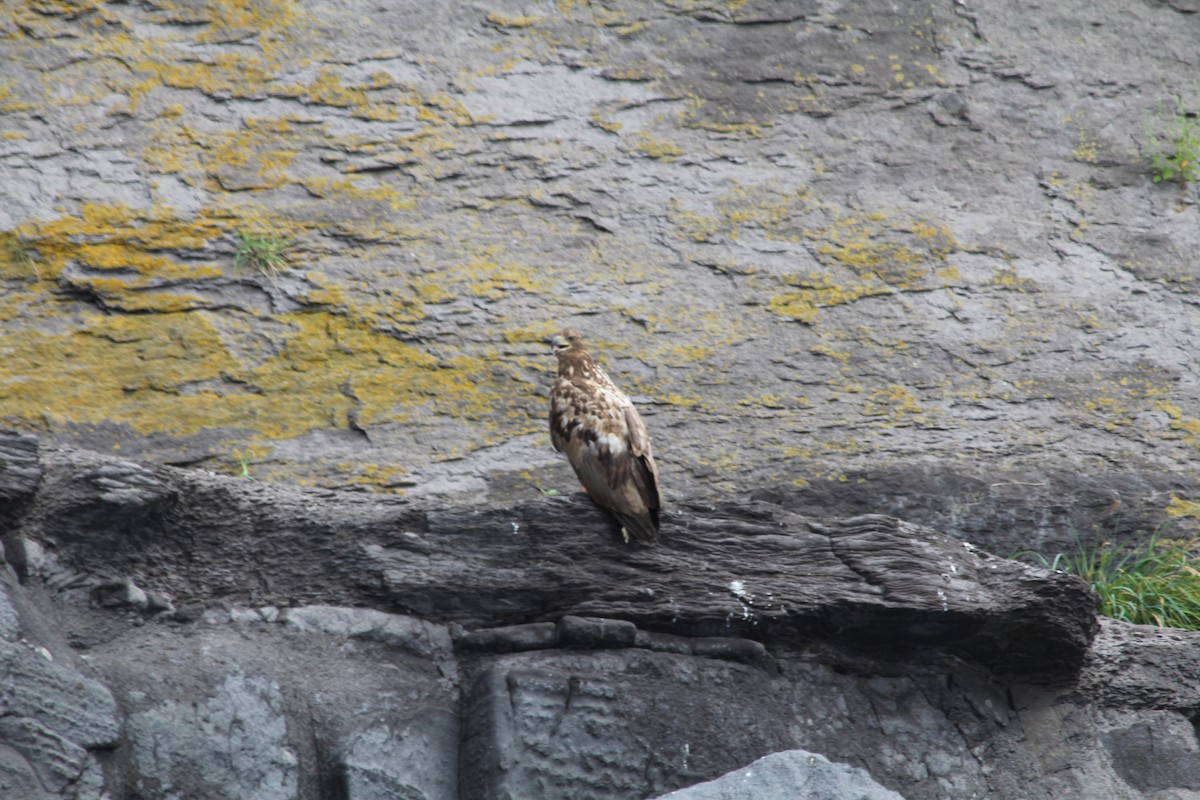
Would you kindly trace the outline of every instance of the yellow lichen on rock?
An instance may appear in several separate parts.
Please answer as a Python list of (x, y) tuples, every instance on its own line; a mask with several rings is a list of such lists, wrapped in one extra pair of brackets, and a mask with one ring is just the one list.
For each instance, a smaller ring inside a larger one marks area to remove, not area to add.
[(1200, 419), (1186, 415), (1178, 404), (1166, 401), (1159, 401), (1154, 404), (1155, 409), (1167, 415), (1169, 420), (1167, 427), (1171, 433), (1165, 434), (1163, 438), (1180, 438), (1189, 443), (1195, 443), (1200, 441)]
[(27, 222), (11, 233), (36, 256), (39, 274), (46, 279), (57, 279), (69, 264), (100, 272), (123, 272), (130, 288), (143, 289), (151, 280), (168, 281), (189, 278), (210, 278), (221, 272), (211, 263), (184, 263), (165, 254), (198, 250), (225, 233), (230, 220), (203, 217), (193, 220), (179, 220), (168, 207), (148, 213), (124, 206), (85, 203), (79, 216), (65, 216), (53, 220)]
[(873, 417), (886, 416), (897, 420), (925, 414), (927, 410), (918, 403), (915, 395), (906, 387), (894, 383), (886, 387), (873, 391), (866, 400), (862, 411), (863, 415)]
[(294, 437), (312, 430), (347, 428), (352, 409), (362, 424), (401, 420), (422, 408), (449, 417), (481, 417), (497, 405), (487, 386), (467, 364), (442, 363), (429, 354), (372, 329), (361, 322), (338, 314), (298, 312), (275, 317), (287, 330), (273, 345), (277, 352), (258, 363), (244, 363), (235, 356), (207, 312), (161, 312), (141, 315), (91, 315), (78, 330), (62, 334), (0, 335), (6, 373), (0, 383), (0, 415), (7, 423), (56, 429), (73, 424), (120, 423), (142, 434), (194, 435), (208, 429), (229, 428), (270, 441)]
[(839, 214), (831, 224), (818, 228), (806, 228), (803, 234), (826, 271), (782, 276), (782, 282), (796, 290), (770, 296), (766, 307), (772, 312), (808, 324), (814, 324), (821, 309), (853, 302), (869, 297), (924, 290), (951, 284), (959, 278), (958, 272), (945, 263), (948, 255), (961, 248), (950, 231), (923, 220), (909, 220), (881, 212), (865, 214)]
[(140, 433), (163, 432), (185, 434), (236, 420), (240, 415), (229, 397), (215, 405), (208, 391), (193, 389), (237, 372), (237, 364), (227, 358), (219, 336), (200, 314), (165, 313), (149, 315), (90, 315), (77, 330), (55, 335), (26, 331), (18, 335), (0, 334), (0, 351), (4, 357), (3, 378), (0, 382), (0, 415), (8, 424), (57, 430), (68, 424), (121, 423)]
[(1166, 511), (1167, 516), (1172, 519), (1182, 519), (1187, 518), (1200, 519), (1200, 501), (1188, 500), (1184, 500), (1173, 494), (1172, 494), (1168, 505)]
[[(455, 286), (473, 285), (486, 292), (538, 289), (522, 270), (479, 261), (444, 283), (414, 276), (414, 296), (379, 305), (363, 298), (390, 297), (371, 286), (359, 291), (315, 270), (302, 277), (312, 288), (300, 297), (302, 311), (272, 312), (267, 301), (274, 276), (249, 273), (238, 277), (250, 290), (258, 282), (263, 305), (240, 308), (233, 300), (213, 301), (230, 277), (235, 231), (280, 229), (295, 237), (305, 224), (259, 216), (201, 213), (189, 220), (178, 219), (168, 208), (149, 211), (88, 203), (80, 215), (26, 224), (2, 237), (7, 257), (0, 264), (0, 274), (21, 281), (22, 291), (10, 293), (10, 311), (28, 322), (40, 319), (43, 330), (9, 329), (0, 333), (5, 365), (0, 381), (0, 416), (7, 424), (61, 431), (79, 425), (122, 424), (136, 435), (195, 436), (212, 430), (239, 436), (246, 447), (275, 442), (318, 430), (398, 423), (412, 415), (483, 420), (482, 437), (511, 406), (491, 369), (469, 358), (440, 359), (385, 332), (404, 320), (419, 320), (424, 302), (443, 302), (456, 296)], [(91, 299), (83, 305), (61, 287)], [(214, 248), (229, 254), (214, 262)], [(65, 323), (72, 314), (81, 314), (77, 323)], [(95, 314), (96, 306), (118, 313)]]

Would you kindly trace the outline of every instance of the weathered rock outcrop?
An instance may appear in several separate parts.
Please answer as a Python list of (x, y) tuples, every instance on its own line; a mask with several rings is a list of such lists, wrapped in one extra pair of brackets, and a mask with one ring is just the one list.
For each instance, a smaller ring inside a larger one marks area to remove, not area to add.
[(1165, 516), (1193, 520), (1200, 411), (1193, 256), (1200, 244), (1193, 185), (1154, 181), (1143, 149), (1164, 115), (1197, 110), (1189, 85), (1200, 21), (1188, 3), (1074, 0), (1036, 7), (964, 2), (633, 0), (616, 5), (392, 2), (263, 0), (117, 3), (85, 1), (7, 4), (0, 13), (0, 278), (7, 298), (0, 338), (0, 417), (53, 441), (134, 459), (334, 487), (366, 486), (465, 505), (511, 506), (575, 484), (545, 442), (542, 397), (552, 367), (541, 339), (565, 324), (590, 332), (605, 363), (643, 403), (670, 502), (777, 488), (811, 516), (890, 513), (1001, 552), (1069, 548), (1072, 538), (1152, 530)]
[(304, 490), (60, 449), (40, 450), (32, 436), (0, 436), (0, 487), (7, 559), (24, 581), (4, 579), (4, 673), (1, 784), (34, 798), (171, 797), (646, 798), (732, 773), (694, 796), (719, 797), (735, 783), (770, 798), (784, 775), (811, 782), (814, 797), (835, 784), (877, 797), (1102, 798), (1185, 797), (1200, 790), (1194, 720), (1200, 704), (1191, 676), (1200, 636), (1096, 623), (1091, 590), (1075, 578), (996, 558), (931, 530), (880, 516), (819, 523), (765, 503), (678, 509), (666, 520), (662, 547), (625, 547), (607, 520), (583, 499), (555, 498), (506, 510), (449, 510), (354, 492)]
[(710, 782), (663, 796), (665, 800), (740, 800), (753, 797), (762, 800), (837, 798), (853, 798), (857, 800), (903, 800), (901, 795), (881, 787), (862, 771), (842, 764), (834, 764), (817, 754), (797, 750), (772, 754), (756, 761), (744, 769)]
[[(300, 797), (647, 797), (729, 774), (716, 793), (765, 755), (756, 793), (776, 779), (827, 780), (917, 798), (1190, 798), (1198, 795), (1193, 636), (1096, 623), (1079, 583), (980, 553), (1054, 552), (1171, 525), (1196, 531), (1199, 422), (1195, 183), (1153, 182), (1144, 147), (1177, 109), (1190, 120), (1200, 16), (1192, 0), (1040, 3), (721, 0), (444, 3), (348, 0), (43, 0), (0, 7), (0, 423), (40, 437), (0, 436), (0, 526), (5, 562), (0, 632), (0, 797)], [(638, 401), (654, 438), (669, 509), (665, 545), (645, 552), (619, 546), (546, 441), (543, 396), (552, 365), (541, 339), (566, 324), (590, 333), (602, 361)]]
[[(164, 605), (163, 592), (182, 605), (219, 599), (237, 605), (366, 604), (485, 632), (463, 638), (467, 648), (516, 650), (585, 645), (679, 650), (678, 639), (657, 640), (654, 631), (704, 638), (731, 636), (797, 646), (832, 639), (869, 653), (904, 659), (930, 649), (962, 657), (1002, 674), (1045, 683), (1069, 678), (1077, 672), (1095, 629), (1095, 597), (1079, 579), (995, 557), (931, 530), (881, 516), (819, 523), (764, 504), (680, 509), (667, 516), (662, 546), (632, 548), (605, 534), (607, 519), (583, 495), (494, 510), (421, 509), (401, 500), (266, 485), (191, 470), (151, 469), (126, 461), (59, 451), (46, 455), (39, 487), (28, 511), (10, 525), (52, 535), (61, 569), (113, 577), (91, 588), (99, 605)], [(29, 485), (27, 460), (22, 456), (5, 491), (16, 496)], [(748, 650), (734, 642), (721, 646), (752, 661), (767, 658), (762, 648)], [(8, 434), (9, 451), (28, 452), (30, 437)], [(588, 616), (624, 620), (622, 624), (587, 623)]]

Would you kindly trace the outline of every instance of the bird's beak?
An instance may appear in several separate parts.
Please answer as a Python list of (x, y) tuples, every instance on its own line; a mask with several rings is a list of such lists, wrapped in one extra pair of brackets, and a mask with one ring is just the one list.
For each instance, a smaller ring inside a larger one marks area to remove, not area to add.
[(550, 341), (552, 352), (556, 354), (560, 351), (565, 349), (569, 346), (564, 337), (555, 334)]

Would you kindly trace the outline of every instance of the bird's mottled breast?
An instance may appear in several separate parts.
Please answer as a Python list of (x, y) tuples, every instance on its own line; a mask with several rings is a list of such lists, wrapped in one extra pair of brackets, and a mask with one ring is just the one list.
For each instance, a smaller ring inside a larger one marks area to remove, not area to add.
[[(578, 438), (590, 444), (603, 437), (606, 444), (611, 445), (608, 449), (624, 449), (627, 433), (624, 418), (624, 408), (631, 403), (603, 374), (594, 374), (591, 381), (574, 379), (562, 374), (554, 383), (551, 394), (551, 431), (564, 439)], [(619, 442), (619, 448), (614, 444)]]

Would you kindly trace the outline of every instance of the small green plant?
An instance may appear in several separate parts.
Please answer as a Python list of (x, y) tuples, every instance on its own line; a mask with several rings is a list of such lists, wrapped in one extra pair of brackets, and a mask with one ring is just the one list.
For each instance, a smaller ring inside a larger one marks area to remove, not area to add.
[(240, 269), (250, 268), (269, 276), (275, 276), (287, 266), (283, 253), (286, 248), (286, 244), (283, 239), (269, 234), (263, 235), (250, 234), (245, 231), (239, 231), (240, 242), (235, 253), (234, 262), (235, 268)]
[(27, 246), (14, 236), (6, 236), (0, 239), (0, 260), (10, 267), (19, 272), (30, 272), (36, 277), (40, 277), (34, 258), (33, 250)]
[(1186, 111), (1180, 99), (1173, 114), (1167, 115), (1160, 110), (1155, 125), (1147, 124), (1146, 137), (1143, 154), (1151, 161), (1153, 182), (1174, 181), (1184, 184), (1200, 180), (1200, 118), (1193, 112)]
[(244, 453), (238, 452), (234, 454), (238, 457), (240, 468), (239, 477), (251, 480), (255, 480), (249, 469), (249, 457)]
[(1090, 550), (1078, 544), (1074, 554), (1060, 553), (1051, 560), (1037, 554), (1033, 557), (1045, 567), (1075, 574), (1089, 583), (1101, 599), (1100, 612), (1104, 616), (1132, 623), (1195, 630), (1200, 630), (1200, 538), (1185, 540), (1161, 538), (1161, 528), (1140, 546), (1120, 547), (1106, 542)]

